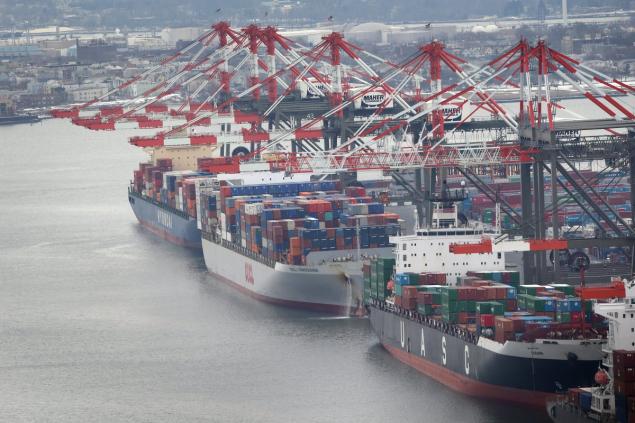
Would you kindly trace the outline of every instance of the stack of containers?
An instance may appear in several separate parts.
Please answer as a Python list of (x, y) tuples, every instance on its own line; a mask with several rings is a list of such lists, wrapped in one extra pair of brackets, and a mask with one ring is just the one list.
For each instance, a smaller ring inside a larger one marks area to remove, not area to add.
[(493, 301), (487, 301), (485, 302), (476, 302), (477, 330), (481, 333), (488, 333), (487, 330), (490, 330), (493, 335), (495, 333), (496, 325), (496, 316), (504, 316), (504, 307), (501, 303)]
[(371, 278), (374, 272), (376, 283), (376, 296), (379, 300), (383, 300), (388, 296), (387, 287), (387, 282), (391, 279), (395, 263), (395, 258), (378, 258), (371, 261)]
[(586, 320), (585, 315), (586, 310), (584, 305), (580, 298), (573, 296), (574, 291), (574, 287), (564, 284), (559, 284), (555, 286), (543, 285), (519, 285), (518, 306), (520, 310), (526, 310), (536, 315), (549, 317), (555, 321), (561, 323), (580, 323)]
[(199, 176), (202, 174), (191, 171), (171, 171), (163, 173), (163, 189), (165, 190), (167, 198), (167, 204), (171, 207), (184, 211), (183, 191), (182, 187), (184, 178), (189, 178)]
[(196, 203), (196, 180), (192, 178), (183, 179), (183, 184), (181, 193), (183, 202), (182, 206), (183, 206), (182, 210), (186, 212), (190, 216), (195, 217), (197, 216)]
[(458, 323), (458, 317), (459, 307), (458, 303), (459, 299), (459, 291), (457, 287), (446, 287), (441, 291), (442, 309), (442, 316), (443, 320), (449, 323)]
[(507, 341), (515, 340), (514, 324), (513, 320), (503, 316), (495, 316), (495, 340), (500, 343), (503, 343)]
[(219, 192), (212, 189), (203, 188), (200, 193), (200, 198), (196, 197), (199, 204), (197, 223), (200, 224), (199, 229), (208, 233), (212, 232), (214, 227), (218, 224), (218, 210), (217, 206), (218, 202)]
[[(220, 222), (223, 239), (238, 243), (244, 247), (272, 259), (297, 265), (306, 264), (306, 257), (311, 251), (352, 250), (358, 248), (376, 248), (389, 246), (389, 236), (399, 233), (401, 224), (398, 215), (383, 213), (383, 206), (378, 203), (372, 203), (370, 197), (360, 196), (365, 193), (363, 188), (352, 188), (346, 190), (358, 197), (349, 197), (336, 191), (339, 184), (333, 181), (316, 182), (235, 186), (221, 186), (214, 205), (221, 210), (217, 217)], [(349, 217), (343, 212), (346, 207), (363, 204), (359, 211), (372, 212), (372, 218), (366, 220), (367, 225), (354, 227), (346, 226)], [(203, 201), (203, 205), (211, 203)]]
[(161, 189), (163, 185), (163, 180), (162, 173), (172, 171), (172, 163), (171, 159), (158, 159), (155, 165), (148, 163), (140, 163), (139, 170), (134, 172), (133, 183), (135, 191), (154, 200), (162, 202)]
[(419, 287), (417, 295), (417, 313), (427, 316), (436, 315), (441, 315), (442, 301), (442, 285), (427, 285)]
[(480, 279), (474, 275), (460, 278), (459, 283), (464, 286), (469, 286), (477, 288), (475, 300), (491, 300), (499, 302), (504, 305), (505, 311), (515, 311), (518, 309), (517, 298), (517, 291), (515, 287), (501, 283), (493, 282), (489, 280)]
[(617, 350), (613, 350), (613, 384), (615, 396), (615, 407), (617, 420), (621, 423), (631, 423), (635, 421), (635, 351)]
[(520, 273), (517, 271), (468, 271), (467, 275), (479, 278), (485, 280), (502, 283), (516, 287), (520, 284)]
[(394, 280), (395, 286), (395, 296), (401, 296), (402, 294), (403, 286), (415, 286), (419, 285), (419, 278), (418, 274), (414, 273), (397, 273)]
[(399, 278), (409, 281), (408, 285), (412, 284), (417, 285), (446, 285), (446, 273), (428, 272), (416, 273), (408, 272), (404, 272), (399, 274)]

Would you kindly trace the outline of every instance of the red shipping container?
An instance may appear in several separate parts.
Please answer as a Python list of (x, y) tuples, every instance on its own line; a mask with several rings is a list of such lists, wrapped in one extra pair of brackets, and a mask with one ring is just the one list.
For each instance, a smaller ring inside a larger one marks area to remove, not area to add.
[(404, 302), (412, 299), (416, 300), (417, 296), (417, 287), (415, 286), (403, 286), (402, 289), (402, 295)]
[(497, 298), (498, 290), (497, 288), (493, 286), (488, 286), (490, 287), (484, 287), (484, 288), (486, 292), (486, 299), (489, 300), (496, 300)]
[(614, 380), (614, 391), (619, 394), (626, 396), (635, 396), (635, 382), (626, 382), (618, 380)]
[(510, 319), (512, 321), (513, 329), (514, 332), (524, 332), (525, 322), (521, 316), (511, 316)]
[(507, 332), (512, 332), (513, 330), (513, 321), (505, 317), (497, 316), (495, 318), (495, 323), (496, 331)]
[(478, 287), (480, 288), (476, 288), (476, 292), (475, 296), (477, 301), (483, 301), (487, 300), (487, 289), (486, 289), (482, 287)]
[(469, 313), (465, 312), (459, 312), (458, 315), (458, 323), (461, 324), (467, 324), (468, 322), (469, 317)]
[(512, 311), (516, 311), (518, 308), (516, 299), (509, 299), (505, 301), (506, 307), (506, 311), (510, 312)]
[(408, 310), (415, 310), (417, 305), (416, 301), (416, 297), (412, 298), (408, 298), (408, 299), (403, 298), (402, 301), (402, 307)]
[(433, 304), (433, 297), (432, 293), (424, 292), (418, 292), (417, 295), (417, 304), (424, 305), (429, 305)]
[(582, 312), (572, 312), (570, 313), (571, 317), (571, 323), (579, 323), (583, 321), (584, 317), (584, 313)]
[(395, 295), (394, 300), (395, 305), (401, 307), (402, 305), (402, 297), (400, 296)]
[(498, 286), (494, 289), (496, 289), (496, 300), (502, 300), (507, 299), (507, 289), (506, 287), (502, 287)]
[(481, 314), (480, 317), (480, 323), (482, 327), (494, 327), (495, 325), (495, 315), (491, 314)]
[(635, 382), (635, 367), (619, 367), (615, 366), (614, 369), (614, 376), (616, 380), (627, 382)]
[(615, 366), (626, 367), (635, 367), (635, 351), (617, 350), (613, 350), (613, 360)]

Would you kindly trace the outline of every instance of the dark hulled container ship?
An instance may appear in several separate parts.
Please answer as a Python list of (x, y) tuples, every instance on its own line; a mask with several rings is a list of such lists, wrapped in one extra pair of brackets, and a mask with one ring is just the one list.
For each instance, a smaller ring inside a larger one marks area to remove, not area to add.
[(395, 358), (454, 390), (473, 396), (510, 402), (543, 408), (547, 397), (567, 387), (583, 386), (590, 383), (601, 359), (600, 340), (537, 340), (533, 343), (508, 341), (502, 344), (487, 338), (477, 336), (454, 325), (402, 310), (387, 303), (376, 302), (370, 305), (370, 316), (371, 324), (381, 343)]
[[(462, 252), (466, 247), (477, 245), (489, 236), (481, 225), (471, 222), (461, 223), (456, 205), (437, 204), (433, 214), (433, 226), (416, 230), (415, 235), (390, 237), (391, 243), (395, 244), (394, 277), (381, 260), (370, 264), (364, 274), (364, 296), (370, 315), (371, 325), (381, 344), (398, 360), (453, 389), (473, 396), (543, 408), (547, 398), (557, 392), (591, 383), (602, 357), (603, 335), (601, 326), (590, 331), (592, 315), (587, 304), (576, 295), (575, 287), (566, 284), (548, 285), (520, 285), (519, 272), (506, 270), (504, 252), (485, 251), (474, 254)], [(523, 247), (523, 241), (514, 240), (505, 245), (510, 248)], [(500, 236), (496, 233), (491, 233), (492, 240)]]

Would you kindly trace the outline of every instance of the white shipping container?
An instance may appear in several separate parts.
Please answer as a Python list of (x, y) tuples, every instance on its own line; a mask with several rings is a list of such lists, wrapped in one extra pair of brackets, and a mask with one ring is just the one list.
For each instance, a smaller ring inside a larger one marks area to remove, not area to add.
[(262, 213), (263, 208), (263, 204), (261, 203), (248, 203), (246, 204), (245, 205), (245, 214), (248, 215), (258, 215)]
[(164, 172), (163, 175), (163, 185), (166, 189), (167, 187), (167, 176), (176, 176), (176, 181), (178, 181), (184, 178), (192, 175), (196, 175), (198, 172), (190, 170), (182, 170), (180, 171), (172, 171)]

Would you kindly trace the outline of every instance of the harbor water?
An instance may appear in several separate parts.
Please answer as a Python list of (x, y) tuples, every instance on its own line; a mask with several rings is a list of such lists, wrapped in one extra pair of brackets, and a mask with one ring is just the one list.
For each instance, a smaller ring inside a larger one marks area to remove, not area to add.
[(162, 241), (141, 228), (129, 207), (126, 190), (132, 170), (145, 157), (142, 151), (127, 144), (124, 133), (92, 132), (63, 121), (49, 120), (37, 124), (0, 128), (0, 396), (0, 422), (502, 422), (548, 422), (546, 413), (465, 397), (397, 362), (378, 343), (366, 319), (325, 318), (321, 315), (264, 304), (247, 297), (207, 275), (201, 254)]

